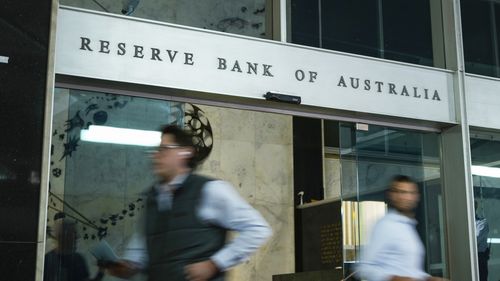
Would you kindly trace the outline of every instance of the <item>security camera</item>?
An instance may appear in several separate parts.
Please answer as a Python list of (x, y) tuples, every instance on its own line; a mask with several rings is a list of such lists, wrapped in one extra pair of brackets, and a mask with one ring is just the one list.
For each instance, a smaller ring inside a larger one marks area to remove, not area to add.
[(300, 96), (296, 96), (284, 94), (274, 91), (268, 91), (264, 96), (266, 100), (272, 101), (276, 101), (294, 104), (300, 104), (301, 102), (301, 98)]

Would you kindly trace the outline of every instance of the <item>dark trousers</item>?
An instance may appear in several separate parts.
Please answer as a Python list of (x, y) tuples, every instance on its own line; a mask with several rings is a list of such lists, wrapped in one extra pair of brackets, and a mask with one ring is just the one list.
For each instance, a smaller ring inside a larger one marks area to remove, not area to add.
[(488, 251), (484, 252), (478, 252), (478, 259), (479, 271), (480, 281), (487, 281), (488, 277), (488, 263), (489, 255)]

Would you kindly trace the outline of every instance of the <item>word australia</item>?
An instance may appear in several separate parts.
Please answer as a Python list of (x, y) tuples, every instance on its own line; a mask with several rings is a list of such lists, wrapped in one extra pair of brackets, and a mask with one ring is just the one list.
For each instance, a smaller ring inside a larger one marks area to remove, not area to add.
[(415, 98), (424, 99), (428, 99), (437, 101), (441, 101), (438, 90), (433, 89), (421, 88), (413, 86), (401, 85), (379, 81), (374, 81), (367, 79), (362, 79), (354, 77), (348, 77), (340, 76), (337, 86), (340, 87), (356, 89), (361, 89), (368, 92), (373, 92), (404, 96)]

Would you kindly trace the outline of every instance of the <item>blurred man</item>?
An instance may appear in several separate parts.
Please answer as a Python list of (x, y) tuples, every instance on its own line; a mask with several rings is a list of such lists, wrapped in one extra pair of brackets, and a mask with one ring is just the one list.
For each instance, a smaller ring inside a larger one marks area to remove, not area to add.
[(100, 268), (98, 274), (92, 279), (89, 278), (89, 271), (85, 260), (83, 256), (76, 252), (77, 246), (77, 234), (76, 223), (70, 219), (63, 218), (55, 221), (53, 237), (57, 240), (57, 245), (55, 249), (49, 252), (45, 255), (44, 276), (44, 281), (98, 281), (102, 279), (103, 275), (103, 269)]
[(490, 254), (490, 248), (487, 241), (488, 237), (489, 230), (489, 226), (486, 218), (479, 216), (478, 211), (478, 203), (479, 202), (475, 201), (475, 211), (476, 209), (475, 221), (477, 244), (478, 260), (480, 281), (487, 281), (488, 277), (488, 262)]
[[(109, 268), (111, 274), (123, 278), (128, 278), (141, 271), (146, 273), (149, 281), (167, 280), (172, 281), (191, 281), (224, 281), (224, 271), (244, 261), (265, 242), (271, 234), (270, 227), (260, 214), (245, 201), (229, 183), (194, 174), (193, 171), (197, 164), (196, 152), (191, 135), (176, 126), (166, 126), (162, 132), (161, 143), (153, 157), (154, 172), (159, 178), (159, 182), (150, 190), (146, 203), (145, 225), (141, 233), (134, 236), (122, 261)], [(229, 229), (239, 234), (232, 241), (226, 242), (226, 233)]]
[(402, 175), (398, 175), (394, 177), (386, 194), (388, 203), (389, 211), (383, 218), (376, 223), (372, 232), (369, 244), (365, 248), (358, 270), (359, 276), (365, 280), (374, 281), (436, 281), (445, 279), (430, 276), (423, 270), (424, 262), (425, 250), (416, 230), (416, 226), (417, 222), (414, 218), (414, 211), (418, 204), (420, 197), (417, 185), (409, 177)]

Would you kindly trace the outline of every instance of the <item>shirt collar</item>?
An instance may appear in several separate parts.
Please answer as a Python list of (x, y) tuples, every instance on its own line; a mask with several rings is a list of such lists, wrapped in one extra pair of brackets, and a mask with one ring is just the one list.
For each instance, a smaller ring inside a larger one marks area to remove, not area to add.
[(186, 174), (181, 174), (174, 177), (170, 182), (166, 183), (159, 183), (154, 187), (158, 190), (156, 191), (173, 191), (180, 187), (189, 175), (189, 173), (184, 173)]
[(403, 223), (414, 225), (417, 225), (417, 221), (413, 218), (411, 218), (402, 214), (396, 210), (391, 208), (390, 210), (389, 208), (387, 215), (389, 216), (393, 219), (398, 222)]

